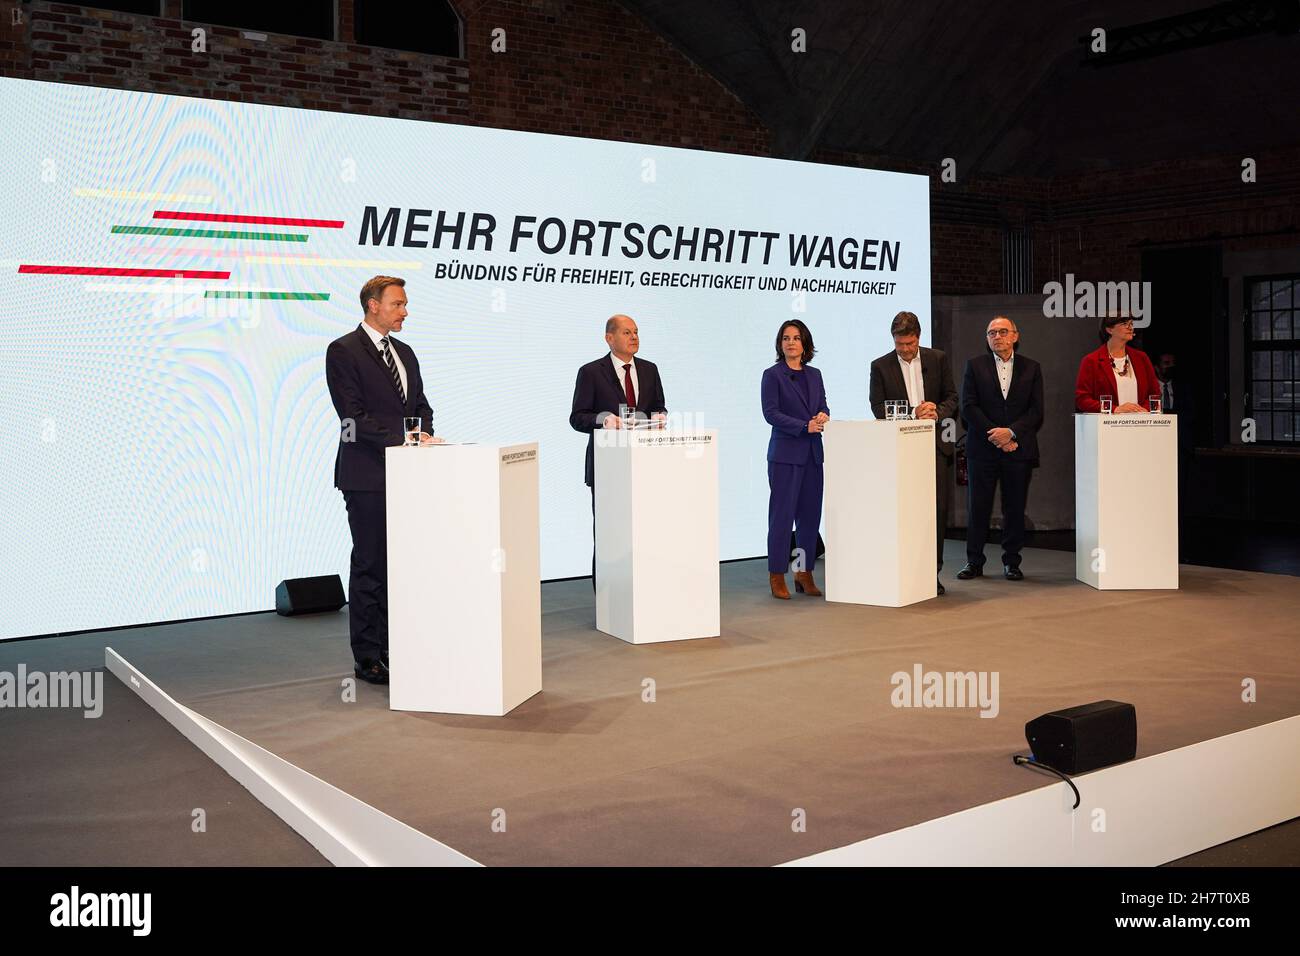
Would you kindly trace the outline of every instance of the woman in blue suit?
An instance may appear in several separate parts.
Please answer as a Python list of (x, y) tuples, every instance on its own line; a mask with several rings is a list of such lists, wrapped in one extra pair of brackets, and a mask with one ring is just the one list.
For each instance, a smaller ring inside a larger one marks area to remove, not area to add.
[(804, 322), (794, 319), (783, 324), (776, 339), (776, 363), (763, 372), (761, 390), (763, 413), (772, 430), (767, 453), (770, 492), (768, 526), (768, 553), (770, 584), (773, 598), (790, 599), (784, 576), (790, 565), (790, 539), (792, 524), (796, 530), (796, 545), (802, 557), (795, 563), (795, 589), (814, 597), (822, 595), (813, 578), (823, 493), (823, 460), (822, 431), (830, 417), (820, 370), (807, 365), (815, 353), (812, 337)]

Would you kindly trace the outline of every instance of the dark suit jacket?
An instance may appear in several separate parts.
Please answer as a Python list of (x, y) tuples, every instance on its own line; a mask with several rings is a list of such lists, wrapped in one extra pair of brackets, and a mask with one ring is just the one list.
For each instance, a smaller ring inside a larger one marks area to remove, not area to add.
[[(1044, 392), (1040, 364), (1018, 352), (1014, 357), (1011, 382), (1006, 400), (1002, 396), (993, 353), (989, 352), (970, 359), (966, 364), (961, 392), (961, 412), (968, 431), (966, 454), (970, 460), (1021, 460), (1037, 464), (1039, 456), (1037, 433), (1042, 424), (1044, 411)], [(1008, 427), (1015, 433), (1018, 446), (1015, 452), (1003, 452), (987, 440), (987, 430), (995, 427)]]
[[(1171, 380), (1173, 402), (1162, 409), (1164, 413), (1178, 415), (1178, 445), (1180, 451), (1189, 454), (1194, 451), (1195, 443), (1196, 417), (1193, 387), (1189, 379), (1179, 378), (1176, 373)], [(1163, 385), (1159, 382), (1156, 394), (1163, 394)]]
[[(583, 365), (578, 371), (569, 422), (572, 428), (590, 435), (585, 458), (584, 480), (589, 487), (594, 485), (594, 430), (602, 426), (607, 413), (617, 414), (620, 406), (626, 403), (625, 394), (609, 353), (601, 358)], [(654, 364), (637, 356), (633, 356), (638, 387), (636, 409), (648, 415), (667, 411), (662, 384), (657, 368)]]
[(808, 387), (808, 401), (796, 382), (796, 375), (782, 360), (764, 370), (761, 382), (761, 400), (765, 420), (772, 426), (767, 455), (768, 462), (803, 465), (811, 459), (819, 463), (824, 461), (822, 434), (808, 433), (808, 423), (820, 411), (830, 415), (820, 370), (808, 365), (804, 365), (802, 374)]
[[(433, 410), (425, 398), (419, 365), (411, 348), (390, 335), (388, 340), (407, 372), (407, 399), (403, 404), (389, 370), (365, 330), (359, 324), (356, 329), (331, 343), (326, 352), (326, 377), (332, 401), (341, 421), (340, 441), (335, 464), (335, 487), (345, 491), (383, 491), (385, 487), (384, 447), (403, 445), (403, 417), (419, 416), (423, 431), (431, 433)], [(349, 420), (354, 426), (353, 441), (345, 441)]]
[[(946, 355), (943, 351), (921, 347), (919, 353), (922, 369), (924, 400), (935, 403), (937, 409), (936, 436), (937, 446), (944, 455), (951, 457), (954, 453), (955, 443), (943, 441), (944, 421), (955, 416), (958, 406), (958, 394)], [(892, 351), (872, 361), (870, 368), (869, 400), (872, 412), (877, 419), (885, 418), (884, 401), (903, 401), (909, 398), (896, 352)]]

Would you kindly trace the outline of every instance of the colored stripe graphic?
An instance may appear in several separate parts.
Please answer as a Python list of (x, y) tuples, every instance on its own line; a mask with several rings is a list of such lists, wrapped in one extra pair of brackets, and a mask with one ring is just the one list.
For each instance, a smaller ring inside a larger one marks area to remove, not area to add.
[[(179, 246), (169, 248), (162, 246), (134, 246), (126, 249), (126, 254), (136, 256), (154, 256), (168, 258), (190, 257), (233, 258), (256, 264), (282, 264), (294, 266), (336, 266), (377, 269), (404, 270), (420, 270), (423, 264), (418, 261), (400, 261), (373, 259), (322, 258), (311, 252), (296, 253), (282, 252), (270, 253), (266, 252), (199, 247)], [(5, 264), (0, 259), (0, 268)]]
[(110, 229), (113, 234), (155, 235), (211, 238), (244, 239), (276, 241), (306, 242), (309, 237), (305, 234), (286, 234), (224, 230), (211, 230), (139, 226), (115, 225)]
[(23, 264), (18, 267), (18, 273), (37, 274), (51, 274), (91, 276), (144, 277), (169, 278), (180, 277), (194, 279), (230, 279), (231, 272), (225, 271), (162, 269), (119, 268), (115, 267), (95, 267), (60, 265), (39, 265)]
[(296, 300), (329, 300), (330, 293), (312, 292), (288, 292), (254, 291), (209, 290), (205, 292), (205, 297), (220, 298), (251, 299)]
[(168, 193), (119, 189), (95, 188), (83, 187), (74, 189), (74, 196), (90, 198), (107, 198), (145, 200), (168, 202), (211, 203), (213, 199), (212, 195), (198, 194)]
[(226, 214), (205, 213), (181, 211), (161, 211), (154, 211), (153, 218), (158, 219), (182, 220), (287, 226), (334, 228), (341, 228), (346, 224), (342, 220)]

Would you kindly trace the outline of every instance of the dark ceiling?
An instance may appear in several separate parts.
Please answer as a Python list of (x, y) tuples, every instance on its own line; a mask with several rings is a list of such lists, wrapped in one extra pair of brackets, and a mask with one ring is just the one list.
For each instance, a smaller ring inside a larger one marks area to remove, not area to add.
[[(806, 159), (820, 148), (927, 161), (953, 156), (965, 176), (977, 172), (1045, 175), (1239, 151), (1243, 156), (1300, 141), (1300, 34), (1271, 32), (1241, 37), (1219, 34), (1211, 44), (1100, 66), (1087, 65), (1085, 39), (1095, 27), (1105, 27), (1110, 42), (1118, 29), (1171, 16), (1193, 15), (1189, 30), (1210, 11), (1241, 7), (1241, 3), (1212, 5), (1203, 0), (996, 0), (877, 0), (851, 3), (784, 0), (622, 0), (636, 13), (749, 106), (772, 132), (776, 155)], [(791, 29), (807, 30), (807, 53), (791, 52)], [(1296, 0), (1272, 0), (1251, 7), (1285, 11)]]

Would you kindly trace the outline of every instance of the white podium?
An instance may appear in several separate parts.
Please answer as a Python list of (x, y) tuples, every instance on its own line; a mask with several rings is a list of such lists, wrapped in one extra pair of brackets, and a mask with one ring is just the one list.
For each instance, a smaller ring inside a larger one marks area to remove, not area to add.
[(928, 420), (883, 420), (849, 421), (831, 419), (823, 434), (824, 456), (825, 600), (896, 608), (937, 597), (935, 422)]
[(1075, 414), (1076, 523), (1076, 579), (1099, 589), (1178, 589), (1177, 416), (1144, 414)]
[(652, 643), (714, 637), (720, 635), (717, 431), (710, 430), (598, 429), (595, 434), (596, 627), (602, 632), (634, 644)]
[(391, 710), (501, 716), (541, 690), (538, 446), (534, 443), (511, 446), (456, 444), (386, 448), (386, 498)]

